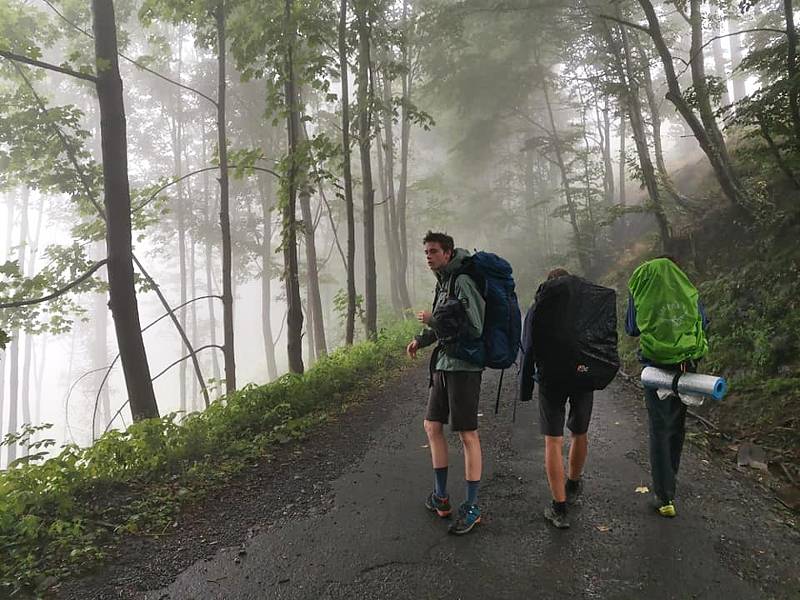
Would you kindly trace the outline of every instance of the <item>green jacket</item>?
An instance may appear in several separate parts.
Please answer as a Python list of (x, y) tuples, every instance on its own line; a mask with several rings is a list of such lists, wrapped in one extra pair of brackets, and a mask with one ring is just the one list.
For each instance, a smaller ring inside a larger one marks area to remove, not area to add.
[[(485, 301), (471, 277), (465, 274), (457, 275), (454, 285), (454, 293), (464, 306), (467, 318), (467, 335), (474, 339), (480, 338), (483, 332), (485, 309)], [(447, 300), (450, 277), (461, 268), (464, 258), (471, 254), (466, 250), (461, 248), (456, 248), (450, 262), (439, 271), (435, 273), (437, 280), (434, 304)], [(439, 351), (434, 369), (445, 371), (482, 371), (484, 367), (448, 355), (445, 351)], [(429, 346), (437, 341), (436, 326), (436, 320), (432, 320), (415, 338), (421, 347)]]
[(632, 274), (628, 286), (635, 309), (635, 319), (640, 335), (640, 350), (643, 358), (658, 364), (671, 365), (703, 357), (708, 352), (708, 343), (703, 330), (703, 319), (698, 302), (698, 292), (683, 272), (670, 259), (660, 258), (643, 263)]

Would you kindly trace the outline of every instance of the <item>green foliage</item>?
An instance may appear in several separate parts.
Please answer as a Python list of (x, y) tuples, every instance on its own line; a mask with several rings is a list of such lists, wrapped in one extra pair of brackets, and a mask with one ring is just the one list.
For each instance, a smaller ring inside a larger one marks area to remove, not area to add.
[[(0, 266), (0, 302), (10, 302), (43, 297), (53, 290), (63, 288), (67, 284), (77, 279), (95, 263), (85, 257), (85, 246), (75, 243), (69, 246), (50, 245), (45, 251), (45, 255), (49, 260), (47, 266), (31, 277), (24, 277), (21, 272), (18, 261), (8, 261)], [(0, 310), (0, 324), (10, 330), (22, 329), (33, 334), (48, 332), (56, 334), (69, 331), (74, 318), (86, 312), (76, 301), (73, 294), (104, 290), (106, 285), (101, 279), (90, 278), (73, 288), (71, 292), (60, 296), (46, 303)]]
[(796, 256), (775, 260), (750, 262), (733, 271), (726, 272), (700, 285), (700, 291), (712, 320), (709, 338), (710, 347), (709, 366), (713, 370), (737, 377), (768, 378), (797, 371), (798, 363), (797, 357), (800, 347), (800, 260)]
[[(376, 341), (369, 341), (333, 352), (302, 375), (288, 374), (265, 386), (250, 385), (211, 405), (204, 413), (191, 414), (178, 424), (175, 414), (136, 423), (125, 431), (109, 431), (91, 447), (65, 446), (59, 454), (41, 464), (34, 464), (40, 455), (19, 463), (0, 475), (0, 546), (5, 550), (0, 566), (0, 595), (35, 590), (47, 576), (71, 576), (104, 558), (109, 548), (126, 533), (160, 534), (172, 524), (181, 505), (257, 460), (265, 460), (272, 445), (302, 439), (310, 427), (325, 420), (327, 414), (341, 409), (344, 403), (405, 363), (403, 347), (416, 330), (416, 323), (405, 322), (381, 331)], [(49, 441), (30, 442), (41, 428), (28, 428), (12, 437), (15, 442), (35, 450), (48, 447)]]

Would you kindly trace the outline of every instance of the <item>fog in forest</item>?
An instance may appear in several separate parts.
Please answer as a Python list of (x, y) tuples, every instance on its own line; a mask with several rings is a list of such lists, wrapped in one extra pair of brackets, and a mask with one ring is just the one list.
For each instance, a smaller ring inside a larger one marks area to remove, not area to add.
[[(625, 260), (625, 249), (643, 239), (664, 247), (692, 244), (691, 225), (704, 210), (706, 187), (723, 168), (712, 169), (693, 128), (667, 96), (670, 84), (644, 5), (654, 12), (679, 85), (712, 142), (703, 106), (729, 138), (752, 139), (754, 104), (769, 81), (769, 67), (746, 61), (753, 51), (778, 43), (768, 27), (783, 26), (783, 5), (760, 3), (742, 13), (737, 4), (530, 2), (504, 4), (404, 0), (350, 8), (342, 43), (346, 46), (355, 256), (354, 342), (429, 306), (435, 280), (425, 264), (421, 240), (427, 230), (447, 231), (460, 247), (495, 252), (512, 262), (520, 303), (526, 308), (547, 271), (557, 265), (594, 279)], [(219, 30), (211, 13), (191, 2), (125, 0), (114, 2), (126, 120), (133, 252), (150, 277), (134, 264), (140, 325), (159, 415), (202, 410), (206, 404), (192, 361), (175, 362), (190, 353), (164, 307), (170, 305), (198, 356), (197, 365), (213, 402), (225, 392), (224, 252), (221, 228), (220, 125), (224, 125), (229, 176), (230, 268), (237, 387), (268, 382), (301, 365), (305, 369), (347, 342), (348, 236), (342, 133), (342, 85), (338, 41), (339, 5), (321, 2), (296, 2), (287, 27), (283, 5), (251, 1), (231, 2), (226, 14), (225, 115), (220, 123)], [(0, 298), (3, 302), (42, 297), (71, 283), (108, 256), (103, 218), (103, 162), (98, 98), (92, 82), (19, 60), (22, 55), (78, 73), (96, 72), (90, 4), (72, 1), (0, 0), (0, 212)], [(0, 434), (18, 432), (25, 423), (54, 425), (36, 436), (87, 446), (108, 428), (123, 429), (133, 422), (103, 266), (79, 285), (50, 302), (0, 310), (0, 326), (12, 338), (0, 356)], [(367, 217), (374, 237), (375, 281), (371, 288), (364, 233)], [(369, 166), (374, 214), (364, 215), (365, 163)], [(26, 451), (10, 444), (0, 456), (3, 466)], [(365, 59), (361, 27), (365, 19), (372, 29)], [(286, 247), (294, 241), (296, 267), (287, 262)], [(287, 294), (286, 282), (295, 278), (299, 287)]]

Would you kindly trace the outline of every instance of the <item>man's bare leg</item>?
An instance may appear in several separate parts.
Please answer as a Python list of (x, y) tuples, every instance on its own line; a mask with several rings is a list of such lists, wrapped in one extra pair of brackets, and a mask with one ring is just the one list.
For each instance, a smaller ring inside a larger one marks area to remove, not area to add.
[(424, 428), (428, 438), (432, 462), (433, 469), (448, 467), (448, 448), (446, 439), (443, 433), (443, 425), (441, 422), (424, 420)]
[(588, 434), (572, 434), (569, 455), (569, 479), (573, 481), (580, 480), (587, 457), (588, 451)]
[(545, 436), (545, 467), (548, 481), (554, 501), (561, 503), (566, 501), (565, 484), (565, 476), (564, 472), (562, 448), (563, 444), (563, 436)]

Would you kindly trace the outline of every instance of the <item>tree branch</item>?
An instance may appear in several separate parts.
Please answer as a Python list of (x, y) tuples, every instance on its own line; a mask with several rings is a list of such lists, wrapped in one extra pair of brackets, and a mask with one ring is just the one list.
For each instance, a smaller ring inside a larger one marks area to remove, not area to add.
[(16, 63), (22, 63), (63, 74), (76, 78), (88, 81), (96, 85), (97, 81), (96, 76), (90, 74), (82, 73), (63, 67), (40, 61), (21, 55), (16, 54), (6, 50), (0, 49), (0, 56)]
[[(92, 424), (93, 440), (94, 442), (94, 435), (97, 412), (100, 398), (102, 390), (106, 383), (114, 366), (120, 357), (119, 352), (112, 361), (110, 365), (94, 371), (105, 369), (105, 373), (97, 392), (93, 413)], [(218, 295), (206, 295), (191, 299), (184, 303), (176, 306), (174, 310), (178, 310), (196, 301), (212, 298), (223, 299)], [(140, 332), (144, 333), (149, 329), (171, 314), (169, 312), (162, 315), (143, 328)]]
[[(199, 169), (186, 174), (161, 186), (146, 200), (132, 210), (133, 215), (142, 209), (155, 199), (160, 193), (169, 187), (182, 181), (192, 176), (209, 171), (215, 171), (221, 168), (218, 166), (212, 166)], [(280, 175), (269, 169), (256, 166), (248, 166), (247, 168), (255, 171), (266, 172), (280, 179)], [(228, 165), (228, 170), (239, 168), (238, 165)]]
[[(118, 56), (145, 71), (170, 83), (191, 92), (208, 101), (216, 107), (217, 101), (196, 89), (190, 87), (169, 78), (141, 64), (118, 51)], [(52, 11), (66, 23), (89, 38), (94, 39), (93, 35), (70, 20), (63, 14), (48, 0), (42, 0)]]
[(598, 13), (597, 16), (603, 19), (609, 20), (630, 28), (645, 32), (649, 35), (651, 33), (649, 28), (626, 20), (618, 18), (614, 16), (601, 13)]
[[(58, 124), (48, 119), (48, 123), (52, 126), (60, 140), (67, 156), (75, 169), (86, 194), (88, 199), (97, 211), (104, 222), (107, 221), (104, 209), (98, 202), (87, 178), (79, 162), (65, 136)], [(46, 105), (25, 73), (17, 63), (14, 63), (15, 68), (22, 79), (30, 90), (37, 102), (42, 113), (47, 117), (49, 112)]]
[(85, 273), (77, 279), (71, 282), (65, 286), (44, 297), (33, 299), (14, 301), (0, 302), (0, 309), (14, 308), (38, 304), (52, 300), (64, 294), (73, 288), (89, 279), (96, 271), (108, 262), (108, 259), (103, 259), (95, 264)]
[(213, 344), (209, 344), (200, 347), (194, 350), (189, 354), (186, 355), (175, 361), (152, 378), (153, 382), (168, 371), (173, 367), (186, 360), (190, 358), (194, 358), (196, 354), (205, 349), (215, 348), (224, 351), (224, 349), (221, 345)]

